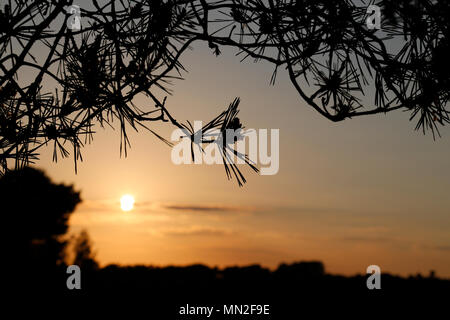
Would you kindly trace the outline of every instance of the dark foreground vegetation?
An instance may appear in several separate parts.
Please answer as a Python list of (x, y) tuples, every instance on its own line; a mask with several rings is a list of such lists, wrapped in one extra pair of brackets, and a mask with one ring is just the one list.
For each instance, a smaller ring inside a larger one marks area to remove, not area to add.
[(396, 310), (402, 314), (415, 312), (415, 308), (427, 308), (434, 305), (433, 310), (445, 306), (450, 295), (450, 280), (436, 278), (432, 275), (403, 277), (386, 274), (381, 274), (381, 290), (369, 290), (365, 284), (369, 275), (358, 275), (349, 277), (327, 274), (321, 262), (301, 262), (290, 264), (282, 264), (275, 270), (270, 270), (257, 265), (219, 269), (200, 265), (180, 267), (124, 266), (110, 265), (103, 268), (81, 270), (81, 290), (67, 290), (66, 280), (69, 276), (64, 266), (60, 266), (56, 272), (40, 274), (28, 273), (34, 281), (21, 285), (20, 291), (29, 293), (31, 297), (46, 297), (47, 301), (59, 301), (82, 308), (93, 305), (109, 313), (119, 311), (146, 313), (149, 319), (207, 319), (206, 315), (198, 316), (180, 316), (180, 308), (187, 306), (211, 306), (222, 311), (225, 305), (269, 305), (270, 315), (224, 315), (223, 311), (214, 313), (212, 319), (299, 319), (307, 312), (314, 312), (319, 318), (333, 314), (365, 314), (360, 312), (383, 314), (382, 310)]
[[(1, 245), (3, 268), (2, 289), (9, 298), (15, 299), (23, 305), (24, 297), (37, 301), (42, 300), (46, 310), (54, 309), (61, 301), (70, 305), (71, 310), (94, 304), (105, 312), (114, 312), (121, 308), (130, 311), (145, 310), (148, 319), (207, 319), (203, 316), (179, 316), (180, 308), (184, 306), (214, 306), (220, 310), (225, 305), (269, 305), (270, 316), (260, 316), (250, 315), (238, 317), (216, 313), (212, 319), (298, 319), (304, 310), (311, 309), (317, 314), (335, 312), (335, 308), (346, 310), (354, 310), (358, 307), (368, 312), (390, 304), (403, 310), (414, 311), (416, 307), (425, 305), (425, 299), (432, 297), (434, 311), (436, 306), (446, 306), (435, 299), (450, 300), (450, 280), (438, 279), (431, 271), (429, 276), (400, 277), (387, 274), (381, 274), (381, 290), (368, 290), (366, 283), (369, 274), (350, 277), (327, 274), (322, 262), (302, 262), (290, 264), (282, 264), (274, 271), (258, 265), (220, 269), (199, 265), (181, 267), (123, 266), (111, 265), (100, 268), (92, 252), (88, 234), (84, 232), (72, 239), (67, 237), (68, 219), (80, 199), (80, 194), (70, 186), (52, 183), (42, 171), (30, 167), (19, 170), (11, 171), (0, 178), (0, 187), (3, 241)], [(67, 279), (72, 275), (67, 273), (67, 267), (72, 264), (80, 267), (80, 289), (68, 290)]]

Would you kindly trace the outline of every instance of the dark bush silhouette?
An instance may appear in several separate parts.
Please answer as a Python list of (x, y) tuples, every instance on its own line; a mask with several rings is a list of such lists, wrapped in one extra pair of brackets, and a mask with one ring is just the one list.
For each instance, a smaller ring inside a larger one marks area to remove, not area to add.
[(40, 285), (51, 286), (54, 275), (65, 271), (64, 265), (66, 241), (61, 238), (68, 230), (68, 218), (80, 201), (80, 194), (74, 190), (72, 186), (60, 184), (54, 184), (41, 170), (26, 167), (19, 170), (9, 171), (0, 178), (0, 202), (2, 217), (2, 233), (7, 241), (2, 242), (3, 256), (7, 263), (10, 274), (18, 276), (12, 280), (29, 288)]

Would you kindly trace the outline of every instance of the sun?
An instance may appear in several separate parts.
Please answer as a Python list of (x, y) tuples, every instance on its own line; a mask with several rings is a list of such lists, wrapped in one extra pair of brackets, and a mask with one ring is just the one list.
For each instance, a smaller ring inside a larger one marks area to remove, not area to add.
[(128, 194), (124, 195), (123, 195), (120, 200), (121, 208), (124, 211), (129, 211), (133, 209), (135, 201), (134, 197)]

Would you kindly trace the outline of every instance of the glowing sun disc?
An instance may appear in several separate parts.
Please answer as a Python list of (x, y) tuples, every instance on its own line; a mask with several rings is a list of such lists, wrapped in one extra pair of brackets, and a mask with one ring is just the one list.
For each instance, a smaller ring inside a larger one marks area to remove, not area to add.
[(123, 195), (120, 200), (121, 208), (124, 211), (129, 211), (133, 209), (135, 200), (133, 196), (126, 194), (128, 195)]

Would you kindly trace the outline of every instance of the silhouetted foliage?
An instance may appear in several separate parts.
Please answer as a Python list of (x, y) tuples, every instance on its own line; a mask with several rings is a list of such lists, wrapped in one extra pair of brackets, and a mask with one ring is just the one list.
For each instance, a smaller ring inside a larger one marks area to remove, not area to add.
[[(215, 309), (223, 310), (223, 304), (270, 304), (270, 316), (247, 315), (248, 318), (275, 319), (295, 319), (307, 310), (319, 315), (356, 311), (377, 312), (389, 307), (412, 310), (412, 301), (424, 302), (424, 297), (442, 297), (445, 302), (450, 288), (450, 281), (433, 277), (413, 276), (406, 278), (383, 273), (381, 277), (381, 290), (369, 290), (366, 285), (367, 275), (343, 276), (326, 273), (323, 263), (316, 261), (304, 261), (291, 264), (281, 264), (275, 271), (257, 265), (238, 267), (230, 267), (222, 269), (198, 265), (183, 267), (124, 266), (110, 265), (98, 270), (91, 278), (89, 290), (83, 292), (87, 299), (105, 299), (107, 307), (112, 298), (123, 304), (123, 298), (131, 305), (158, 318), (167, 319), (179, 319), (178, 310), (187, 304), (194, 306), (215, 306)], [(214, 319), (230, 319), (237, 316), (226, 316), (220, 312), (214, 314)]]
[[(180, 62), (181, 55), (196, 41), (207, 42), (213, 53), (219, 56), (221, 45), (237, 48), (243, 59), (250, 58), (271, 62), (275, 68), (271, 81), (275, 81), (278, 69), (286, 69), (294, 87), (305, 102), (329, 120), (338, 121), (363, 115), (383, 113), (401, 109), (408, 112), (417, 122), (417, 128), (438, 133), (438, 127), (449, 123), (448, 105), (449, 95), (449, 65), (446, 60), (450, 53), (449, 46), (450, 3), (446, 0), (386, 0), (380, 1), (318, 0), (145, 0), (113, 0), (93, 1), (81, 10), (81, 30), (69, 30), (66, 23), (73, 17), (65, 11), (72, 1), (36, 1), (14, 0), (0, 10), (0, 25), (0, 163), (3, 171), (7, 170), (8, 160), (14, 160), (20, 166), (38, 158), (38, 148), (49, 143), (54, 144), (54, 158), (68, 156), (70, 144), (75, 162), (81, 159), (80, 147), (91, 141), (95, 124), (109, 125), (115, 120), (119, 122), (121, 131), (121, 149), (124, 153), (129, 145), (127, 126), (134, 129), (145, 128), (170, 145), (149, 126), (156, 121), (168, 122), (189, 133), (189, 124), (178, 122), (170, 113), (166, 102), (172, 80), (179, 79), (184, 68)], [(367, 4), (379, 4), (383, 13), (382, 30), (369, 30), (365, 22), (371, 13), (367, 11)], [(226, 167), (228, 177), (236, 176), (238, 183), (245, 182), (239, 169)], [(137, 106), (135, 97), (147, 97), (146, 106)], [(52, 93), (43, 85), (46, 81), (57, 88)], [(224, 120), (216, 119), (220, 128)]]
[(0, 202), (2, 217), (3, 234), (7, 240), (2, 243), (3, 258), (7, 263), (11, 275), (17, 275), (16, 284), (25, 283), (28, 287), (32, 287), (38, 283), (45, 285), (53, 285), (51, 279), (54, 275), (63, 271), (64, 265), (66, 241), (61, 237), (67, 232), (69, 216), (81, 200), (78, 192), (74, 191), (73, 187), (61, 184), (54, 184), (41, 170), (26, 167), (19, 170), (9, 171), (0, 178)]
[(94, 270), (98, 268), (98, 264), (95, 258), (95, 254), (92, 249), (92, 243), (89, 235), (86, 230), (82, 230), (74, 239), (74, 246), (73, 251), (75, 256), (72, 264), (77, 265), (83, 270)]

